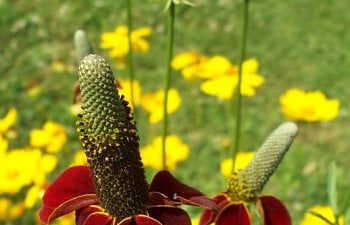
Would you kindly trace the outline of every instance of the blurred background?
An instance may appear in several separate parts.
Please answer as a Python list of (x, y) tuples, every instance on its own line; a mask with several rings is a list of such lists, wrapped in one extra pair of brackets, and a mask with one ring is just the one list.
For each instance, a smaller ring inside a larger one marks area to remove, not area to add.
[[(101, 47), (103, 35), (127, 23), (125, 1), (86, 1), (0, 0), (0, 200), (0, 224), (39, 224), (36, 214), (41, 205), (40, 197), (44, 188), (69, 165), (84, 163), (84, 157), (81, 153), (75, 126), (77, 106), (74, 102), (74, 85), (77, 81), (77, 62), (73, 39), (76, 29), (84, 29), (88, 35), (96, 53), (105, 57), (111, 64), (117, 79), (128, 79), (125, 63), (112, 57), (107, 49)], [(347, 177), (350, 155), (349, 147), (350, 127), (349, 113), (350, 79), (350, 34), (348, 30), (350, 15), (347, 11), (350, 5), (348, 1), (332, 1), (300, 0), (282, 1), (266, 0), (262, 1), (251, 1), (247, 46), (247, 58), (254, 58), (259, 64), (257, 73), (264, 78), (264, 83), (256, 89), (254, 96), (243, 97), (242, 131), (240, 149), (247, 152), (256, 150), (272, 130), (283, 122), (291, 119), (283, 113), (280, 97), (293, 87), (308, 92), (320, 91), (328, 99), (337, 100), (339, 107), (334, 116), (326, 121), (308, 121), (301, 118), (295, 119), (299, 129), (299, 134), (283, 162), (267, 184), (263, 193), (276, 196), (285, 203), (291, 214), (295, 224), (299, 223), (307, 209), (315, 205), (327, 205), (327, 174), (330, 163), (334, 161), (338, 164), (338, 181), (339, 195), (343, 196), (348, 191), (350, 182)], [(189, 151), (171, 170), (179, 179), (211, 196), (226, 189), (226, 179), (220, 170), (221, 162), (230, 156), (229, 146), (235, 141), (229, 136), (230, 124), (235, 115), (228, 115), (227, 101), (201, 91), (202, 79), (185, 80), (180, 71), (173, 71), (172, 76), (172, 87), (176, 88), (181, 98), (177, 108), (169, 117), (169, 133), (179, 138)], [(181, 4), (176, 8), (174, 55), (187, 51), (195, 51), (209, 58), (218, 55), (223, 56), (233, 64), (237, 65), (242, 12), (242, 0), (194, 0), (194, 8)], [(166, 58), (166, 16), (164, 12), (165, 1), (149, 1), (133, 0), (133, 28), (151, 27), (152, 31), (146, 38), (150, 48), (146, 51), (134, 54), (135, 78), (142, 88), (141, 97), (163, 88)], [(136, 116), (142, 149), (148, 147), (154, 138), (161, 135), (162, 122), (150, 122), (150, 113), (140, 104)], [(149, 182), (157, 168), (145, 164)], [(72, 224), (75, 220), (71, 218), (56, 224)], [(320, 110), (326, 111), (332, 106), (320, 104)], [(290, 105), (298, 105), (299, 99)]]

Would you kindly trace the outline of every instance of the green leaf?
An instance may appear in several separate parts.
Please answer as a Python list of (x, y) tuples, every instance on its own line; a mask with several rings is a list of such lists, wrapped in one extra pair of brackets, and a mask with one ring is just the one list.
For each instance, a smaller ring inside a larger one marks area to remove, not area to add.
[(332, 162), (329, 169), (328, 180), (328, 200), (334, 214), (335, 215), (339, 215), (338, 205), (337, 186), (337, 167), (335, 162)]

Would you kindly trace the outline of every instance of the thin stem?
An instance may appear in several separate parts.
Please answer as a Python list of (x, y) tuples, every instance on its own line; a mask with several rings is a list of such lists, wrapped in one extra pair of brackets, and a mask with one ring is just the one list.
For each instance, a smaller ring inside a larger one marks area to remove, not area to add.
[(134, 116), (136, 116), (136, 110), (134, 96), (134, 91), (133, 87), (134, 75), (133, 56), (132, 43), (131, 33), (133, 28), (132, 25), (132, 5), (131, 0), (127, 0), (127, 14), (128, 34), (128, 45), (129, 47), (127, 65), (128, 75), (130, 83), (130, 99), (131, 108), (132, 108), (134, 112)]
[(166, 141), (168, 122), (168, 114), (167, 110), (168, 100), (168, 92), (170, 87), (171, 81), (171, 63), (173, 52), (174, 29), (175, 11), (175, 6), (173, 2), (171, 0), (170, 6), (168, 11), (167, 28), (168, 26), (167, 39), (167, 55), (166, 72), (164, 84), (164, 98), (163, 119), (162, 140), (162, 165), (163, 169), (166, 169)]
[(234, 171), (236, 156), (239, 150), (240, 139), (241, 131), (241, 124), (242, 100), (241, 85), (242, 87), (243, 62), (245, 58), (246, 51), (247, 33), (249, 13), (249, 0), (244, 0), (243, 17), (243, 24), (241, 38), (239, 57), (239, 61), (238, 63), (239, 67), (238, 78), (237, 90), (236, 105), (236, 122), (234, 138), (233, 140), (235, 140), (233, 148), (232, 159), (233, 160), (232, 171)]

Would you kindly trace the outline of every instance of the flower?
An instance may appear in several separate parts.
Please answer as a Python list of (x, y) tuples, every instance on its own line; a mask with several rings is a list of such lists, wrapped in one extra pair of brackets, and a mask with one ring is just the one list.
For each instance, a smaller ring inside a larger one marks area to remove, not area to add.
[(67, 140), (66, 131), (65, 133), (65, 128), (63, 125), (56, 123), (52, 121), (47, 121), (44, 125), (42, 129), (33, 129), (30, 133), (30, 142), (31, 146), (36, 147), (45, 147), (48, 153), (56, 153), (62, 149), (65, 144)]
[(0, 200), (0, 221), (5, 221), (12, 220), (17, 218), (23, 214), (25, 209), (23, 205), (23, 203), (17, 203), (15, 204), (8, 199), (6, 198), (1, 197)]
[[(83, 58), (79, 66), (78, 75), (81, 88), (83, 109), (76, 123), (80, 141), (87, 158), (89, 166), (73, 166), (64, 171), (46, 190), (43, 197), (43, 205), (39, 213), (40, 220), (46, 224), (57, 218), (75, 211), (77, 225), (99, 224), (104, 225), (129, 225), (133, 224), (162, 225), (172, 225), (179, 224), (190, 225), (190, 218), (183, 209), (176, 207), (182, 203), (212, 209), (216, 207), (215, 203), (196, 190), (179, 182), (168, 171), (162, 171), (157, 174), (150, 185), (148, 186), (140, 156), (139, 147), (139, 139), (128, 102), (118, 93), (111, 68), (102, 57), (91, 54)], [(208, 223), (212, 220), (208, 219)]]
[(319, 91), (310, 92), (306, 92), (297, 88), (292, 88), (280, 97), (281, 109), (284, 115), (288, 119), (298, 121), (314, 122), (321, 121), (328, 121), (333, 119), (338, 116), (340, 104), (338, 99), (327, 99), (323, 93)]
[[(207, 80), (202, 83), (200, 87), (201, 91), (209, 95), (216, 96), (221, 100), (226, 100), (232, 98), (235, 90), (238, 84), (238, 70), (237, 66), (230, 65), (228, 61), (225, 62), (224, 59), (217, 59), (211, 62), (212, 65), (207, 66), (211, 69), (206, 70), (206, 76), (213, 78)], [(249, 59), (243, 62), (241, 92), (242, 96), (256, 96), (255, 88), (261, 86), (264, 82), (264, 77), (263, 77), (257, 73), (258, 63), (256, 59)]]
[[(141, 105), (145, 111), (149, 113), (149, 122), (151, 123), (155, 123), (159, 122), (163, 120), (164, 96), (164, 91), (162, 90), (158, 90), (160, 91), (146, 93), (142, 96), (141, 101)], [(172, 88), (170, 88), (168, 94), (168, 101), (167, 110), (168, 114), (172, 114), (178, 110), (181, 104), (181, 98), (178, 91), (176, 89)]]
[(40, 184), (45, 183), (46, 175), (56, 167), (57, 159), (50, 155), (45, 154), (43, 155), (39, 149), (15, 149), (8, 152), (5, 156), (0, 158), (0, 193), (6, 193), (15, 194), (19, 192), (23, 187), (29, 185), (33, 183)]
[(0, 135), (3, 134), (13, 126), (16, 120), (17, 114), (17, 110), (13, 107), (11, 107), (8, 111), (6, 115), (1, 119), (0, 120)]
[[(131, 94), (131, 84), (130, 80), (117, 79), (120, 86), (120, 94), (125, 96), (125, 99), (129, 99), (130, 100), (132, 99)], [(140, 104), (141, 98), (141, 86), (138, 80), (133, 80), (132, 84), (133, 92), (133, 104), (136, 106)]]
[[(101, 206), (94, 187), (92, 174), (90, 168), (86, 166), (75, 166), (67, 169), (47, 188), (43, 197), (43, 205), (39, 213), (40, 219), (43, 223), (48, 224), (57, 218), (74, 211), (76, 212), (76, 217), (77, 225), (98, 223), (108, 225), (113, 225), (117, 224), (121, 225), (132, 224), (168, 225), (185, 224), (191, 225), (190, 219), (183, 209), (176, 207), (182, 203), (184, 204), (204, 207), (212, 210), (215, 208), (215, 204), (200, 192), (178, 181), (168, 171), (161, 171), (156, 174), (148, 189), (148, 200), (145, 215), (140, 214), (123, 218), (116, 218), (108, 214)], [(205, 224), (209, 224), (210, 218)]]
[[(125, 56), (127, 55), (129, 50), (128, 33), (128, 27), (123, 25), (117, 26), (115, 30), (111, 32), (106, 32), (102, 34), (101, 40), (100, 47), (104, 49), (109, 49), (109, 54), (111, 58), (115, 58), (119, 60), (123, 61)], [(152, 31), (152, 27), (144, 27), (131, 31), (131, 38), (132, 50), (135, 52), (147, 52), (150, 48), (149, 44), (145, 38), (150, 35)]]
[[(258, 193), (261, 192), (267, 181), (274, 172), (283, 158), (290, 146), (297, 132), (297, 128), (295, 124), (288, 122), (278, 127), (266, 140), (256, 153), (255, 156), (245, 168), (236, 172), (231, 173), (228, 179), (228, 187), (226, 192), (220, 193), (212, 199), (218, 204), (219, 211), (215, 220), (216, 225), (232, 224), (251, 225), (249, 212), (246, 206), (249, 203), (255, 203), (261, 215), (263, 225), (292, 225), (288, 211), (280, 200), (272, 196), (258, 196)], [(200, 225), (205, 224), (201, 222), (213, 216), (211, 210), (205, 210), (200, 219)]]
[[(179, 162), (184, 160), (188, 158), (189, 152), (189, 146), (181, 141), (179, 137), (175, 135), (170, 135), (166, 137), (166, 166), (168, 170), (174, 170)], [(142, 148), (141, 148), (140, 152), (141, 156), (144, 166), (148, 166), (152, 167), (156, 169), (162, 169), (162, 136), (158, 136), (153, 139), (152, 143)]]
[[(254, 157), (255, 153), (253, 152), (243, 152), (239, 151), (236, 157), (235, 163), (235, 167), (234, 171), (238, 172), (240, 170), (244, 169)], [(232, 159), (230, 158), (223, 160), (220, 165), (220, 170), (223, 175), (227, 177), (229, 177), (232, 171)]]
[(193, 80), (199, 78), (201, 73), (199, 71), (201, 67), (201, 66), (207, 59), (207, 57), (195, 51), (185, 51), (187, 52), (182, 52), (173, 57), (171, 64), (172, 68), (177, 71), (181, 71), (181, 73), (186, 80)]
[(87, 159), (85, 154), (83, 150), (81, 150), (77, 151), (74, 155), (74, 158), (72, 164), (71, 162), (71, 166), (76, 165), (86, 165), (87, 163)]
[[(308, 213), (306, 213), (300, 223), (300, 225), (311, 225), (309, 224), (316, 225), (322, 225), (335, 224), (335, 219), (333, 211), (331, 207), (323, 205), (315, 205), (308, 210)], [(339, 225), (345, 225), (344, 218), (342, 215), (339, 219)], [(329, 223), (315, 215), (311, 214), (312, 213), (316, 213), (329, 221), (331, 223)]]

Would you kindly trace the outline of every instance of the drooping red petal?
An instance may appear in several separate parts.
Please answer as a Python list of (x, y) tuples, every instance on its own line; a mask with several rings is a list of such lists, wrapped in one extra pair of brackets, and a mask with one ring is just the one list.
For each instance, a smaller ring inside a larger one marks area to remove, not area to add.
[(281, 201), (276, 198), (272, 196), (260, 196), (257, 202), (257, 206), (259, 210), (263, 220), (263, 224), (266, 225), (292, 225), (291, 218), (288, 211)]
[[(215, 212), (213, 212), (213, 211), (205, 208), (200, 218), (199, 225), (206, 225), (210, 224), (214, 221), (215, 217)], [(214, 202), (216, 203), (218, 207), (218, 211), (219, 211), (228, 204), (229, 204), (229, 202), (226, 195), (224, 193), (220, 193), (213, 198)]]
[(145, 215), (136, 215), (138, 216), (130, 217), (126, 218), (117, 224), (118, 225), (163, 225), (158, 221), (157, 220)]
[(215, 202), (207, 197), (199, 191), (189, 186), (184, 184), (179, 181), (167, 171), (164, 170), (157, 173), (153, 179), (151, 183), (149, 188), (149, 192), (158, 192), (163, 194), (171, 200), (176, 200), (189, 205), (194, 205), (213, 210), (216, 211), (216, 206)]
[(76, 167), (71, 167), (64, 171), (46, 190), (43, 197), (43, 205), (39, 213), (39, 217), (42, 222), (46, 224), (58, 217), (66, 214), (86, 206), (97, 203), (97, 199), (94, 188), (91, 174), (90, 173), (90, 169), (86, 166), (74, 166)]
[(250, 220), (248, 212), (245, 206), (241, 203), (238, 204), (232, 203), (229, 204), (225, 206), (227, 207), (222, 208), (218, 214), (217, 217), (215, 224), (218, 225), (250, 225)]
[(183, 209), (171, 206), (167, 206), (164, 205), (160, 206), (152, 206), (147, 208), (150, 217), (157, 219), (163, 225), (191, 225), (191, 220), (188, 214)]
[(100, 212), (96, 212), (92, 213), (87, 217), (86, 218), (82, 223), (75, 225), (113, 225), (115, 224), (114, 219), (107, 214), (108, 213)]
[(99, 212), (103, 212), (103, 209), (100, 207), (96, 205), (92, 205), (85, 207), (75, 211), (75, 217), (76, 225), (83, 225), (84, 223), (91, 214)]

